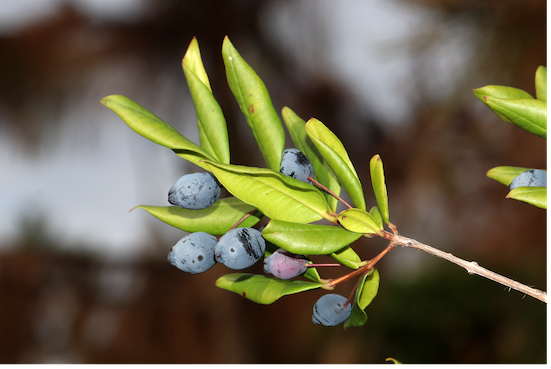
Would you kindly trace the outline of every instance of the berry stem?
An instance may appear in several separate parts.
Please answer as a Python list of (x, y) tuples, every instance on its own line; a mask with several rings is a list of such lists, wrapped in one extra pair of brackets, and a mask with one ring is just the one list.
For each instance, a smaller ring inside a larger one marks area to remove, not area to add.
[(337, 195), (310, 176), (308, 176), (308, 180), (309, 180), (327, 192), (331, 195), (336, 198), (340, 201), (350, 209), (353, 207), (350, 205)]
[(342, 266), (341, 264), (331, 263), (323, 263), (319, 264), (305, 263), (304, 267), (338, 267)]
[(229, 230), (233, 230), (234, 229), (240, 224), (248, 217), (258, 209), (255, 209), (251, 211), (243, 216), (237, 223), (232, 226)]

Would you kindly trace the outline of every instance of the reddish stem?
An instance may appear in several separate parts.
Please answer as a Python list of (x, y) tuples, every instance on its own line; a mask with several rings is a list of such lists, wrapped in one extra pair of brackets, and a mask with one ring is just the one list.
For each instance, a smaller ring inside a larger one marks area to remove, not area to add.
[(354, 271), (350, 273), (335, 279), (331, 280), (328, 284), (329, 287), (333, 287), (356, 276), (368, 271), (374, 267), (376, 263), (380, 260), (391, 250), (395, 247), (395, 243), (391, 242), (385, 249), (374, 258), (369, 260), (367, 264)]
[(308, 176), (308, 180), (309, 180), (327, 192), (331, 195), (336, 198), (340, 201), (350, 209), (353, 207), (350, 205), (337, 195), (310, 176)]
[(340, 264), (331, 263), (327, 263), (315, 264), (305, 263), (305, 267), (338, 267), (343, 266)]
[(255, 209), (251, 211), (243, 216), (237, 223), (232, 226), (229, 230), (233, 230), (235, 228), (240, 224), (248, 217), (258, 209)]

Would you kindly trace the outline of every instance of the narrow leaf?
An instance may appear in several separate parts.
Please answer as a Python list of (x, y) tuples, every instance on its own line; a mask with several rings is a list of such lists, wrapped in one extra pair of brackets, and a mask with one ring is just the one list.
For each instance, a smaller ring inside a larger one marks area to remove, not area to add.
[[(488, 106), (486, 99), (486, 97), (498, 98), (507, 99), (535, 99), (529, 93), (523, 90), (516, 88), (507, 86), (495, 85), (490, 85), (476, 89), (473, 89), (473, 92), (476, 97), (486, 105)], [(501, 119), (510, 123), (512, 123), (509, 119), (498, 112), (494, 111), (495, 114)]]
[(374, 267), (370, 272), (363, 276), (361, 281), (357, 288), (351, 316), (345, 321), (344, 328), (347, 328), (353, 326), (363, 326), (367, 321), (367, 315), (365, 312), (366, 307), (370, 304), (377, 294), (379, 286), (379, 279), (380, 279), (378, 271)]
[(349, 246), (345, 246), (344, 248), (331, 254), (333, 258), (342, 264), (350, 268), (354, 269), (358, 269), (361, 265), (362, 260), (353, 249), (353, 248)]
[(386, 358), (385, 361), (391, 361), (395, 364), (398, 365), (402, 364), (401, 362), (393, 358), (389, 357), (390, 358)]
[(385, 183), (383, 164), (381, 159), (378, 154), (374, 155), (370, 161), (370, 171), (372, 183), (373, 188), (378, 206), (379, 210), (384, 222), (388, 224), (389, 220), (389, 215), (388, 198), (387, 191)]
[(267, 167), (275, 171), (279, 171), (280, 167), (282, 154), (285, 144), (285, 133), (279, 117), (273, 106), (270, 96), (263, 82), (253, 69), (244, 60), (234, 47), (227, 36), (223, 40), (222, 53), (225, 66), (228, 83), (254, 135), (266, 163)]
[(220, 277), (216, 282), (216, 286), (238, 294), (254, 302), (261, 304), (271, 304), (283, 296), (320, 288), (322, 284), (308, 281), (288, 280), (281, 280), (260, 275), (243, 273), (232, 273)]
[(221, 163), (229, 163), (230, 157), (228, 135), (226, 122), (221, 109), (214, 97), (211, 90), (207, 75), (202, 62), (197, 39), (193, 38), (183, 59), (182, 65), (195, 107), (196, 111), (200, 143), (200, 146), (208, 152)]
[(326, 255), (339, 250), (357, 240), (362, 235), (357, 233), (351, 232), (339, 226), (334, 226), (311, 224), (302, 224), (277, 220), (271, 220), (267, 225), (262, 232), (264, 238), (274, 244), (288, 251), (296, 254), (311, 255)]
[(377, 224), (380, 229), (383, 229), (384, 225), (382, 216), (377, 206), (373, 206), (369, 211), (369, 214), (375, 219)]
[(541, 66), (537, 68), (535, 80), (536, 94), (537, 99), (541, 101), (546, 102), (547, 92), (547, 77), (546, 68), (547, 67)]
[[(214, 235), (223, 235), (242, 218), (248, 213), (256, 209), (252, 206), (244, 203), (240, 200), (234, 197), (229, 197), (217, 201), (208, 208), (200, 210), (191, 210), (173, 206), (152, 206), (142, 205), (135, 207), (144, 210), (164, 222), (189, 233), (201, 231)], [(246, 218), (239, 226), (242, 227), (252, 227), (259, 221), (262, 216), (259, 212), (255, 212)]]
[[(338, 196), (341, 191), (341, 186), (338, 180), (330, 168), (321, 155), (312, 141), (308, 136), (305, 129), (306, 122), (297, 115), (288, 107), (282, 108), (282, 115), (295, 147), (305, 154), (314, 168), (315, 175), (315, 179), (328, 189)], [(335, 211), (338, 204), (338, 199), (329, 193), (325, 193), (326, 198), (331, 210)]]
[(531, 133), (546, 139), (547, 114), (546, 103), (542, 101), (533, 99), (504, 99), (488, 97), (484, 97), (488, 106), (496, 113), (500, 114), (507, 119), (507, 121), (512, 123)]
[(324, 218), (336, 222), (336, 217), (328, 213), (328, 205), (323, 194), (313, 186), (277, 172), (268, 169), (207, 162), (208, 167), (214, 174), (220, 182), (232, 195), (257, 208), (269, 218), (300, 223), (309, 223)]
[(189, 45), (185, 55), (182, 62), (183, 67), (187, 69), (192, 73), (210, 90), (212, 90), (210, 86), (209, 80), (205, 69), (202, 62), (198, 41), (194, 36)]
[(526, 171), (530, 170), (530, 168), (519, 167), (505, 166), (499, 166), (489, 170), (486, 174), (489, 178), (493, 179), (507, 186), (509, 186), (515, 177)]
[(342, 226), (350, 231), (363, 234), (378, 234), (382, 232), (382, 228), (380, 228), (377, 222), (373, 216), (367, 212), (363, 210), (354, 208), (345, 210), (338, 214), (338, 220)]
[(306, 124), (305, 128), (308, 135), (339, 181), (344, 187), (347, 193), (357, 208), (364, 210), (366, 209), (365, 201), (362, 187), (356, 172), (341, 141), (325, 125), (315, 118), (311, 118)]
[(101, 103), (109, 108), (119, 115), (127, 125), (137, 133), (160, 145), (168, 147), (181, 157), (205, 169), (208, 169), (205, 163), (200, 160), (215, 159), (207, 152), (182, 135), (175, 129), (150, 112), (133, 101), (121, 95), (110, 95), (102, 99)]
[(543, 209), (547, 209), (547, 187), (517, 187), (511, 191), (507, 194), (506, 198), (511, 198), (517, 200), (522, 201), (535, 206)]
[(532, 95), (525, 91), (517, 88), (507, 86), (495, 85), (489, 85), (477, 89), (473, 89), (473, 92), (476, 98), (477, 98), (485, 104), (486, 104), (485, 97), (490, 97), (506, 99), (534, 99)]

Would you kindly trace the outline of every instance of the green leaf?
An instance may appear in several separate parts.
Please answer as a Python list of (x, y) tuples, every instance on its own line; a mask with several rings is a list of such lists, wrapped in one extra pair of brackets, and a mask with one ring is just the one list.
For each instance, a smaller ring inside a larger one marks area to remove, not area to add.
[(546, 139), (547, 111), (547, 107), (546, 102), (533, 99), (503, 99), (499, 98), (485, 97), (488, 106), (495, 112), (506, 118), (505, 120), (518, 126), (531, 133)]
[(507, 186), (509, 186), (515, 177), (526, 171), (530, 170), (530, 168), (519, 167), (505, 166), (499, 166), (489, 170), (486, 174), (489, 178), (493, 179)]
[(223, 59), (225, 66), (228, 83), (254, 135), (266, 163), (267, 167), (275, 171), (280, 171), (281, 159), (285, 144), (285, 133), (279, 117), (273, 106), (270, 96), (263, 82), (255, 72), (243, 59), (226, 36), (223, 42), (222, 51)]
[(269, 218), (300, 223), (309, 223), (324, 218), (336, 222), (336, 217), (328, 213), (328, 205), (323, 194), (313, 186), (280, 173), (269, 169), (241, 166), (211, 162), (207, 162), (209, 170), (213, 172), (219, 181), (232, 195), (257, 208)]
[(262, 232), (264, 238), (274, 244), (292, 253), (308, 255), (326, 255), (339, 250), (357, 240), (362, 235), (360, 234), (348, 231), (341, 227), (337, 226), (333, 226), (312, 224), (302, 224), (278, 220), (271, 220), (267, 225)]
[(472, 90), (475, 96), (486, 105), (485, 97), (491, 97), (505, 99), (534, 99), (531, 94), (523, 90), (516, 88), (507, 86), (493, 85), (490, 85), (475, 89)]
[(122, 118), (130, 128), (140, 135), (145, 137), (160, 145), (168, 147), (181, 157), (203, 168), (208, 170), (207, 165), (201, 161), (207, 159), (211, 160), (215, 159), (207, 152), (182, 135), (175, 129), (150, 112), (133, 101), (121, 95), (111, 95), (103, 98), (100, 102), (112, 110)]
[(377, 224), (380, 229), (383, 229), (384, 225), (382, 216), (377, 206), (373, 206), (369, 211), (369, 213), (375, 220)]
[(345, 246), (344, 248), (331, 254), (333, 258), (342, 264), (350, 268), (354, 269), (358, 269), (362, 264), (362, 260), (353, 249), (349, 246)]
[(369, 213), (363, 210), (353, 208), (342, 211), (338, 216), (339, 221), (342, 226), (350, 231), (363, 234), (378, 234), (382, 232), (382, 228), (380, 228), (378, 224), (376, 219)]
[[(299, 117), (288, 107), (282, 108), (282, 115), (295, 147), (305, 154), (312, 165), (315, 173), (315, 179), (328, 189), (338, 196), (341, 191), (341, 186), (338, 180), (328, 165), (325, 161), (312, 141), (308, 136), (305, 129), (306, 122)], [(331, 210), (335, 211), (338, 204), (338, 199), (329, 193), (324, 192)]]
[(506, 198), (510, 198), (525, 202), (540, 208), (547, 209), (547, 196), (546, 198), (547, 191), (547, 187), (517, 187), (511, 191), (507, 194)]
[(380, 278), (377, 269), (374, 268), (363, 277), (356, 291), (355, 299), (351, 316), (345, 321), (344, 328), (355, 326), (363, 326), (367, 321), (367, 315), (365, 312), (366, 308), (376, 296), (378, 291)]
[(220, 277), (216, 282), (216, 286), (238, 294), (254, 302), (261, 304), (271, 304), (283, 296), (320, 288), (322, 284), (308, 281), (288, 280), (281, 280), (260, 275), (243, 273), (232, 273)]
[(312, 117), (306, 124), (305, 128), (308, 135), (322, 156), (345, 189), (347, 193), (357, 208), (364, 210), (366, 209), (365, 201), (362, 187), (357, 174), (342, 143), (333, 132), (331, 132), (322, 122)]
[(195, 107), (196, 111), (200, 143), (201, 147), (219, 161), (226, 164), (230, 162), (230, 155), (228, 135), (226, 122), (221, 109), (214, 97), (212, 93), (206, 72), (203, 66), (197, 40), (194, 36), (182, 61), (182, 65)]
[[(214, 235), (223, 235), (244, 216), (255, 209), (253, 206), (244, 203), (240, 200), (234, 197), (229, 197), (217, 201), (208, 208), (199, 210), (193, 210), (185, 209), (175, 206), (152, 206), (142, 205), (135, 207), (144, 210), (164, 222), (182, 230), (190, 233), (202, 231)], [(262, 216), (259, 212), (255, 212), (246, 218), (238, 227), (252, 227), (259, 221)]]
[(386, 358), (385, 361), (391, 361), (395, 364), (398, 365), (402, 364), (401, 362), (393, 358), (389, 357), (390, 358)]
[(374, 155), (370, 161), (370, 171), (372, 183), (373, 188), (378, 206), (381, 215), (384, 222), (388, 224), (389, 220), (389, 215), (388, 198), (387, 191), (385, 183), (383, 164), (381, 159), (378, 154)]
[[(529, 93), (523, 90), (517, 88), (505, 86), (495, 85), (490, 85), (476, 89), (473, 89), (473, 92), (476, 97), (486, 105), (488, 106), (486, 99), (486, 97), (500, 98), (505, 99), (535, 99)], [(501, 119), (506, 121), (512, 123), (510, 120), (498, 112), (494, 111), (494, 112)]]
[(537, 99), (541, 101), (546, 102), (547, 92), (547, 78), (546, 67), (542, 66), (541, 66), (537, 68), (535, 79), (536, 95)]

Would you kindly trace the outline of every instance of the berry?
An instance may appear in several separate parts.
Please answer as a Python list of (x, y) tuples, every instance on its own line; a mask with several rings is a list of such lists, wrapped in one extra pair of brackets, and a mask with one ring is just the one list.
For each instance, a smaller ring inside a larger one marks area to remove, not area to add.
[(184, 208), (195, 210), (204, 209), (212, 205), (219, 197), (221, 192), (219, 183), (213, 175), (207, 172), (196, 172), (198, 173), (188, 174), (181, 177), (178, 180), (170, 189), (168, 195), (168, 200), (170, 204)]
[(214, 255), (214, 249), (218, 241), (217, 238), (204, 232), (194, 232), (184, 237), (173, 246), (167, 257), (167, 261), (182, 271), (194, 274), (205, 272), (213, 266), (216, 262)]
[(264, 259), (264, 269), (266, 273), (273, 274), (276, 278), (285, 280), (293, 278), (305, 272), (307, 268), (305, 265), (308, 261), (305, 257), (293, 254), (281, 248), (279, 248), (271, 255)]
[(511, 191), (512, 190), (518, 187), (546, 187), (546, 175), (547, 175), (546, 171), (536, 169), (532, 169), (522, 173), (513, 179), (509, 187)]
[(214, 250), (216, 261), (223, 264), (230, 269), (239, 270), (244, 269), (253, 265), (263, 256), (266, 248), (266, 244), (260, 232), (254, 228), (241, 227), (229, 231), (220, 238)]
[(286, 149), (283, 151), (281, 164), (280, 167), (280, 172), (284, 174), (299, 180), (307, 183), (312, 184), (308, 177), (314, 177), (314, 170), (311, 164), (306, 156), (298, 149), (293, 148), (291, 149)]
[(345, 297), (337, 294), (327, 294), (318, 299), (314, 306), (312, 319), (315, 324), (321, 324), (325, 326), (335, 326), (345, 321), (350, 317), (352, 310), (352, 304), (349, 304), (345, 307), (343, 307), (347, 300)]

